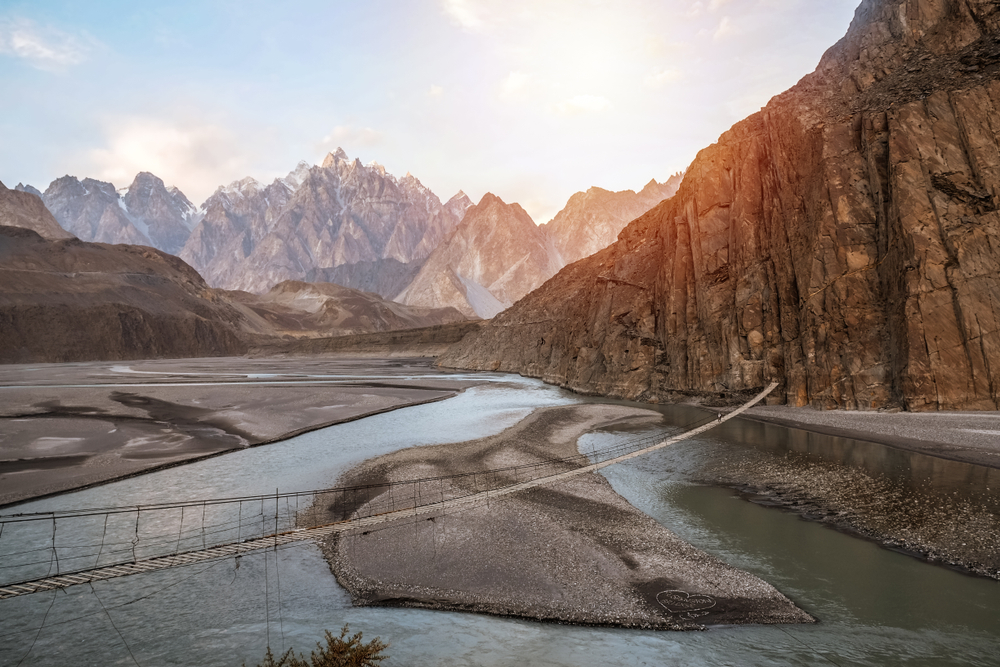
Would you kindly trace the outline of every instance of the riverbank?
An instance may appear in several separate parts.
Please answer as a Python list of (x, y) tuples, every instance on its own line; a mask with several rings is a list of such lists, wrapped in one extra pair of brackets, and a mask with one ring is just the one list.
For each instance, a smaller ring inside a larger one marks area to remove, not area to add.
[(1000, 467), (990, 466), (998, 446), (991, 433), (1000, 420), (997, 413), (852, 413), (771, 406), (755, 408), (714, 436), (730, 444), (695, 473), (703, 482), (732, 488), (748, 500), (763, 505), (782, 508), (808, 519), (927, 561), (978, 576), (1000, 579)]
[[(388, 524), (385, 528), (349, 534), (327, 540), (322, 547), (332, 569), (356, 604), (458, 610), (568, 623), (666, 629), (697, 629), (716, 624), (801, 623), (814, 620), (769, 584), (700, 551), (623, 500), (601, 475), (582, 475), (549, 488), (539, 488), (456, 513)], [(647, 410), (607, 405), (576, 405), (541, 409), (499, 435), (461, 443), (408, 449), (370, 460), (338, 479), (337, 485), (383, 484), (404, 479), (431, 478), (530, 464), (549, 459), (577, 455), (577, 437), (598, 428), (659, 424), (661, 415)], [(475, 477), (428, 482), (428, 493), (442, 492), (434, 484), (459, 485), (443, 492), (474, 491)], [(580, 464), (563, 463), (567, 470)]]
[(360, 359), (332, 356), (306, 359), (215, 358), (0, 366), (0, 507), (109, 482), (226, 453), (281, 441), (301, 433), (397, 409), (448, 398), (482, 381), (434, 368), (428, 359)]
[(746, 413), (745, 417), (793, 428), (804, 429), (823, 434), (876, 442), (897, 448), (946, 459), (1000, 469), (1000, 412), (868, 412), (833, 410), (824, 411), (786, 406), (756, 406)]

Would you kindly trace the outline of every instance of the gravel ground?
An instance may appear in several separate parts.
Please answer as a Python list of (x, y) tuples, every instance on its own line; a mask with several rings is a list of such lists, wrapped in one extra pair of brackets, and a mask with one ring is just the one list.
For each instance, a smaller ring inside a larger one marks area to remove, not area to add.
[[(458, 513), (395, 522), (381, 529), (344, 535), (327, 540), (322, 547), (339, 582), (350, 591), (355, 603), (459, 610), (570, 623), (685, 630), (720, 624), (777, 623), (808, 623), (814, 620), (769, 584), (696, 549), (619, 497), (601, 475), (585, 474), (551, 487), (536, 489)], [(432, 477), (510, 466), (575, 455), (578, 436), (603, 426), (658, 422), (660, 415), (639, 409), (598, 404), (541, 409), (497, 436), (469, 442), (405, 450), (368, 461), (340, 478), (338, 485), (383, 484), (389, 481)], [(431, 494), (455, 491), (430, 483), (422, 491)], [(475, 479), (465, 478), (453, 483), (473, 488)], [(380, 502), (367, 496), (358, 502)]]
[[(820, 441), (806, 453), (790, 451), (783, 454), (746, 447), (730, 447), (700, 472), (704, 482), (732, 487), (753, 502), (783, 508), (838, 529), (932, 562), (977, 575), (1000, 580), (1000, 477), (996, 454), (1000, 452), (1000, 414), (991, 413), (864, 413), (767, 406), (751, 409), (749, 417), (819, 433), (879, 443), (914, 454), (889, 455), (886, 450), (861, 451), (866, 447), (842, 441), (825, 449)], [(876, 468), (893, 468), (885, 462), (902, 461), (908, 456), (914, 457), (907, 465), (921, 475), (878, 472)], [(822, 460), (825, 456), (836, 457), (838, 461)]]

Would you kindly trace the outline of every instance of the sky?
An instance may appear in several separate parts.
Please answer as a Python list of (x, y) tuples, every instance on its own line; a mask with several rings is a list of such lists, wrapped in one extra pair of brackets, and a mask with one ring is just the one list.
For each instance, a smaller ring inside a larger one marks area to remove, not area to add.
[(53, 179), (68, 174), (127, 186), (139, 171), (153, 172), (199, 205), (218, 187), (250, 175), (264, 183), (291, 172), (301, 160), (314, 165), (339, 147), (366, 164), (375, 160), (397, 177), (411, 172), (444, 201), (461, 189), (477, 202), (487, 191), (523, 206), (538, 224), (551, 218), (574, 192), (597, 186), (613, 190), (639, 189), (652, 178), (662, 182), (691, 163), (698, 151), (815, 68), (824, 51), (845, 34), (859, 0), (288, 0), (99, 1), (0, 0), (0, 180), (10, 188), (22, 181), (44, 190)]

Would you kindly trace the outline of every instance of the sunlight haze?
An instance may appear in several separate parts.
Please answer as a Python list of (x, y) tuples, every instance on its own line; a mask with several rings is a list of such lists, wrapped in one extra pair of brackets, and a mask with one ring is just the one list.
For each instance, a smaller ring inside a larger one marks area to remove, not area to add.
[(249, 176), (265, 182), (291, 171), (301, 159), (316, 164), (338, 147), (365, 163), (377, 161), (398, 177), (410, 171), (445, 201), (461, 188), (476, 202), (487, 191), (523, 206), (539, 224), (551, 218), (574, 192), (593, 186), (633, 190), (685, 168), (700, 149), (813, 69), (824, 51), (845, 33), (858, 0), (567, 1), (473, 0), (346, 2), (168, 2), (151, 5), (121, 2), (74, 3), (43, 0), (0, 4), (0, 58), (5, 95), (0, 104), (0, 179), (11, 188), (20, 181), (42, 189), (63, 174), (112, 181), (117, 188), (127, 186), (138, 171), (149, 171), (182, 189), (197, 206), (221, 185)]

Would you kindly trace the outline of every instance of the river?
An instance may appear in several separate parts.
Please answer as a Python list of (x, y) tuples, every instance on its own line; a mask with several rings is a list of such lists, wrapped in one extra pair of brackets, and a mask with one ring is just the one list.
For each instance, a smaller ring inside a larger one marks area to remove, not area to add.
[[(707, 461), (744, 445), (737, 435), (722, 433), (684, 443), (602, 471), (618, 493), (697, 547), (766, 579), (820, 621), (816, 625), (723, 627), (688, 633), (638, 631), (548, 624), (462, 613), (385, 608), (355, 608), (336, 582), (316, 546), (307, 542), (230, 559), (99, 582), (0, 601), (0, 665), (53, 665), (257, 665), (268, 645), (308, 652), (326, 629), (337, 630), (344, 624), (390, 643), (388, 665), (422, 666), (473, 665), (996, 665), (1000, 649), (1000, 583), (934, 566), (778, 510), (744, 501), (728, 490), (698, 483), (695, 471)], [(490, 375), (490, 381), (446, 401), (407, 408), (297, 436), (289, 440), (7, 509), (4, 513), (123, 505), (320, 488), (331, 485), (342, 471), (364, 459), (408, 446), (460, 441), (496, 433), (540, 407), (590, 401), (542, 383), (514, 376)], [(594, 433), (580, 441), (583, 450), (638, 435), (631, 433)], [(696, 408), (675, 408), (667, 416), (676, 422), (700, 416)], [(768, 426), (769, 438), (781, 440), (781, 427)]]

